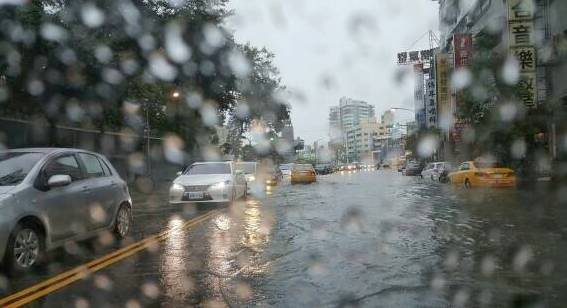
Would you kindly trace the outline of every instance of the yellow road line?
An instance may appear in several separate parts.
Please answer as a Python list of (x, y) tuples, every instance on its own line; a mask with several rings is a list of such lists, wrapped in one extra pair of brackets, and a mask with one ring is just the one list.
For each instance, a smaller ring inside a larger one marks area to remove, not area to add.
[(171, 232), (193, 226), (207, 220), (219, 211), (213, 210), (208, 213), (187, 221), (179, 227), (166, 230), (156, 235), (154, 235), (132, 244), (99, 258), (60, 274), (42, 282), (11, 295), (0, 300), (0, 306), (7, 307), (19, 307), (60, 289), (74, 282), (83, 278), (85, 274), (92, 273), (104, 268), (148, 248), (165, 239)]

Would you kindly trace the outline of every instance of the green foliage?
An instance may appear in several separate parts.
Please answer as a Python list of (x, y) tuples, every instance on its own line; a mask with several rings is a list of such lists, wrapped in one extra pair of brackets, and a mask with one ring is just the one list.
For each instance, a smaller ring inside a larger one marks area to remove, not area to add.
[[(269, 123), (277, 128), (281, 120), (289, 116), (287, 107), (276, 100), (274, 94), (282, 89), (276, 68), (272, 64), (274, 55), (263, 49), (257, 49), (249, 45), (239, 46), (221, 24), (230, 12), (226, 7), (228, 0), (200, 0), (186, 1), (179, 7), (171, 7), (167, 0), (127, 1), (102, 0), (94, 2), (57, 0), (45, 1), (33, 0), (27, 5), (3, 6), (0, 15), (4, 25), (0, 32), (0, 77), (4, 78), (8, 96), (5, 102), (1, 102), (0, 114), (19, 118), (44, 117), (51, 123), (112, 130), (127, 128), (142, 133), (148, 116), (153, 135), (173, 133), (184, 139), (186, 145), (196, 145), (198, 135), (211, 133), (203, 125), (198, 105), (187, 106), (185, 98), (199, 96), (201, 104), (207, 103), (216, 107), (220, 116), (219, 124), (224, 123), (224, 115), (232, 113), (238, 97), (251, 102), (252, 115), (235, 125), (239, 139), (249, 118), (262, 117), (269, 118)], [(252, 73), (249, 78), (239, 79), (233, 71), (228, 59), (233, 52), (243, 52), (250, 60)], [(172, 29), (179, 29), (181, 40), (190, 54), (183, 62), (172, 58), (167, 38)], [(94, 3), (104, 18), (102, 25), (89, 25), (82, 20), (85, 7)], [(136, 114), (125, 112), (125, 102), (141, 105)], [(69, 106), (78, 106), (83, 111), (77, 116), (69, 116)], [(19, 38), (11, 35), (16, 31), (24, 32)], [(174, 91), (181, 93), (180, 97), (171, 97)]]

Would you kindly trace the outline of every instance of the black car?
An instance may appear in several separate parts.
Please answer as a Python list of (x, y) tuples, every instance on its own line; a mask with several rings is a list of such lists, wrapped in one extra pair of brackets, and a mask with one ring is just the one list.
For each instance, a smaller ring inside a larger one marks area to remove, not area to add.
[(316, 164), (314, 167), (315, 170), (317, 174), (322, 175), (324, 175), (332, 173), (332, 169), (330, 165), (328, 164)]
[(409, 162), (406, 166), (406, 168), (402, 171), (404, 175), (409, 176), (420, 176), (424, 166), (421, 163), (417, 162)]

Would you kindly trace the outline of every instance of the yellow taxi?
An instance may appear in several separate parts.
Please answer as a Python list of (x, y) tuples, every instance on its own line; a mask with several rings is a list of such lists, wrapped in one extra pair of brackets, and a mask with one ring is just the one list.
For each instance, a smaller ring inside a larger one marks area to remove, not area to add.
[(448, 175), (450, 183), (457, 185), (461, 185), (466, 188), (479, 187), (516, 187), (516, 177), (514, 171), (509, 168), (505, 168), (497, 167), (497, 163), (491, 162), (467, 161), (462, 163), (461, 163), (459, 167)]
[(291, 171), (291, 184), (302, 183), (311, 183), (316, 182), (316, 173), (312, 165), (310, 164), (294, 164)]

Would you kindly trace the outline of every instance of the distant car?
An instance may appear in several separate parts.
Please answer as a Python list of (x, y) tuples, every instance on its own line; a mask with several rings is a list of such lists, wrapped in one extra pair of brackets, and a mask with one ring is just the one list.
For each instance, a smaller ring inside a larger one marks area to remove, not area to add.
[(388, 163), (383, 163), (381, 167), (383, 169), (390, 169), (390, 164)]
[(281, 164), (279, 167), (280, 170), (282, 174), (282, 176), (287, 177), (291, 176), (291, 170), (293, 166), (293, 164)]
[(295, 164), (292, 169), (291, 172), (291, 182), (292, 184), (301, 183), (311, 183), (316, 182), (316, 173), (312, 165), (310, 164)]
[(516, 177), (514, 172), (512, 169), (499, 167), (497, 163), (491, 162), (467, 161), (460, 164), (458, 169), (448, 175), (450, 183), (457, 185), (461, 185), (466, 188), (479, 187), (516, 187)]
[(418, 162), (408, 162), (404, 170), (402, 171), (403, 175), (408, 176), (421, 176), (421, 171), (422, 173), (423, 168), (422, 164)]
[(326, 175), (332, 173), (332, 169), (330, 164), (316, 164), (314, 168), (317, 174), (324, 175)]
[(235, 165), (236, 170), (240, 170), (240, 171), (244, 172), (245, 180), (246, 178), (248, 193), (251, 186), (252, 187), (258, 176), (257, 173), (257, 163), (255, 162), (236, 162)]
[(278, 184), (281, 181), (282, 177), (282, 173), (279, 168), (272, 168), (274, 169), (270, 170), (267, 172), (265, 181), (266, 185), (270, 186), (274, 186)]
[(440, 181), (440, 178), (444, 171), (450, 171), (452, 168), (449, 162), (434, 162), (426, 165), (426, 166), (421, 173), (421, 176), (424, 178), (430, 179), (434, 181)]
[(132, 225), (132, 202), (126, 183), (106, 158), (100, 154), (76, 149), (48, 148), (30, 148), (0, 151), (0, 259), (10, 274), (26, 272), (43, 261), (45, 251), (59, 247), (70, 241), (76, 241), (94, 237), (102, 231), (111, 230), (118, 239), (126, 237)]
[(169, 191), (169, 202), (172, 204), (195, 203), (230, 202), (247, 196), (247, 184), (244, 172), (237, 170), (233, 162), (199, 162), (193, 164), (180, 173), (178, 173), (178, 177), (173, 181)]

